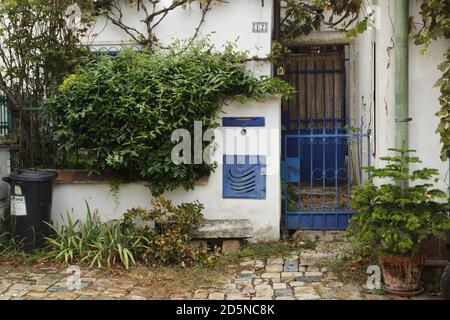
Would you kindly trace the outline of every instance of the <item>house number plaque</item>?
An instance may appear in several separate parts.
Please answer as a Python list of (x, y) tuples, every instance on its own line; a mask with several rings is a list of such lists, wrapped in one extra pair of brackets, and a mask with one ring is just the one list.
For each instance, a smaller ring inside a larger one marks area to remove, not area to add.
[(268, 33), (269, 30), (268, 26), (268, 22), (253, 22), (253, 33)]

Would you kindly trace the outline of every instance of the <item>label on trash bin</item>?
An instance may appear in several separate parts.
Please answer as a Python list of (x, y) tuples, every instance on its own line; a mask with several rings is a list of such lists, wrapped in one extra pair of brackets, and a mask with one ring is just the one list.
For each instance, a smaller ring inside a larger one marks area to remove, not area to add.
[(25, 197), (23, 196), (11, 196), (11, 215), (18, 216), (26, 216), (27, 214), (26, 208)]
[(22, 190), (20, 186), (16, 185), (14, 185), (14, 194), (17, 196), (22, 196)]

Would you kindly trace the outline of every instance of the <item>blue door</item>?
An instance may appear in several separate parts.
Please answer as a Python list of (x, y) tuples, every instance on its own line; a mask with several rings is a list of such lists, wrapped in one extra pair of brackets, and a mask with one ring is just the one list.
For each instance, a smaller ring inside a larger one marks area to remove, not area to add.
[(353, 213), (350, 206), (351, 189), (353, 185), (363, 180), (363, 163), (365, 158), (369, 162), (370, 147), (368, 133), (363, 133), (362, 126), (355, 129), (350, 126), (351, 120), (347, 100), (347, 84), (346, 56), (348, 49), (344, 46), (312, 46), (292, 48), (292, 53), (285, 62), (277, 68), (279, 74), (297, 90), (292, 99), (282, 104), (282, 149), (283, 206), (285, 214), (285, 224), (287, 229), (339, 230), (347, 228), (349, 220)]

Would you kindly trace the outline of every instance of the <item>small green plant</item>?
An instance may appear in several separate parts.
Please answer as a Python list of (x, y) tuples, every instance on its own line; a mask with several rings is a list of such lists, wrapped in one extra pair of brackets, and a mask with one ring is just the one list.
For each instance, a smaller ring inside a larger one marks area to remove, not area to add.
[(1, 234), (0, 235), (0, 255), (11, 254), (17, 253), (21, 250), (23, 243), (13, 238), (9, 232), (5, 232)]
[(11, 238), (9, 233), (7, 232), (0, 232), (0, 256), (11, 250)]
[(111, 180), (109, 183), (110, 191), (110, 195), (112, 196), (115, 206), (115, 210), (117, 210), (119, 206), (119, 194), (121, 185), (121, 181), (117, 180)]
[(386, 295), (387, 293), (385, 287), (383, 283), (381, 283), (380, 286), (380, 288), (376, 289), (376, 293), (379, 295)]
[(191, 232), (199, 223), (203, 217), (202, 213), (203, 205), (197, 202), (191, 203), (184, 203), (177, 206), (173, 205), (171, 201), (163, 197), (159, 197), (152, 201), (152, 209), (149, 210), (140, 208), (129, 210), (125, 216), (125, 221), (130, 224), (137, 219), (143, 222), (148, 226), (145, 229), (149, 239), (144, 256), (145, 261), (152, 264), (160, 263), (165, 264), (175, 264), (190, 265), (196, 262), (199, 263), (209, 265), (214, 263), (214, 255), (209, 254), (205, 249), (191, 245)]
[[(357, 213), (351, 220), (348, 231), (349, 240), (357, 246), (364, 248), (379, 255), (390, 255), (413, 256), (418, 255), (422, 240), (430, 236), (445, 237), (445, 231), (450, 228), (450, 220), (447, 216), (448, 208), (447, 194), (441, 190), (433, 188), (432, 180), (438, 173), (437, 169), (424, 168), (411, 171), (408, 166), (422, 162), (418, 158), (410, 155), (414, 150), (394, 149), (389, 150), (395, 153), (393, 156), (380, 158), (389, 163), (383, 168), (370, 168), (371, 176), (368, 182), (354, 189), (353, 196), (351, 203), (352, 207)], [(378, 184), (374, 181), (382, 179)]]
[(68, 213), (66, 224), (60, 228), (49, 224), (52, 235), (46, 238), (48, 245), (48, 257), (57, 261), (67, 263), (79, 262), (86, 263), (91, 267), (95, 266), (99, 268), (106, 266), (112, 266), (120, 263), (127, 269), (136, 263), (136, 256), (142, 247), (147, 241), (140, 231), (132, 225), (126, 224), (118, 220), (102, 223), (96, 211), (92, 212), (87, 204), (87, 212), (85, 222), (78, 220), (74, 222)]
[(309, 239), (305, 239), (307, 240), (301, 242), (303, 243), (299, 246), (303, 249), (311, 250), (315, 250), (317, 245), (315, 244), (317, 243)]
[[(0, 217), (0, 256), (8, 254), (13, 254), (19, 252), (22, 247), (22, 242), (14, 238), (11, 233), (12, 227), (12, 222), (9, 214), (6, 214), (2, 217)], [(8, 211), (10, 210), (5, 210)]]

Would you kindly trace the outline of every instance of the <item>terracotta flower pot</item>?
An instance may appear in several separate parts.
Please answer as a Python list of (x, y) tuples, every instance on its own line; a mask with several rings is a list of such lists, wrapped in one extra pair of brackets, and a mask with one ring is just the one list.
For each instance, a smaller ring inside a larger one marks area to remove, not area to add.
[(419, 292), (419, 284), (424, 263), (424, 256), (418, 256), (412, 257), (404, 256), (380, 256), (379, 261), (383, 276), (384, 284), (387, 291), (394, 293), (398, 293)]

